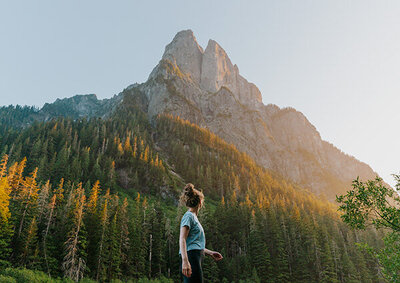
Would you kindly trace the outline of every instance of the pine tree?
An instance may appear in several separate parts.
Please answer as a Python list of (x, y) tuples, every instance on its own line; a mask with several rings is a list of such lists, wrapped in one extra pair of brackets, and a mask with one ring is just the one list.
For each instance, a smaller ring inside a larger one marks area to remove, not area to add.
[[(37, 217), (37, 209), (38, 187), (36, 182), (37, 168), (27, 177), (23, 178), (22, 174), (25, 168), (26, 160), (25, 158), (22, 162), (17, 165), (17, 169), (11, 179), (13, 185), (12, 190), (13, 197), (12, 202), (12, 221), (15, 233), (12, 242), (12, 247), (13, 251), (12, 258), (15, 263), (19, 265), (25, 265), (27, 262), (25, 247), (31, 245), (26, 241), (30, 241), (32, 237), (36, 239), (32, 233), (32, 229), (37, 229), (31, 226), (33, 219)], [(34, 223), (36, 226), (36, 218)]]
[(11, 241), (12, 235), (12, 227), (9, 221), (11, 216), (9, 207), (10, 191), (10, 187), (8, 183), (8, 178), (6, 170), (7, 168), (8, 156), (4, 155), (1, 161), (0, 166), (0, 268), (4, 267), (9, 265), (9, 257), (11, 250), (9, 246)]
[(338, 282), (337, 279), (336, 274), (334, 271), (334, 264), (331, 251), (329, 246), (329, 242), (328, 235), (323, 231), (319, 231), (318, 236), (319, 243), (321, 250), (321, 263), (320, 282), (330, 282), (335, 283), (333, 282)]
[(9, 184), (11, 188), (11, 196), (12, 200), (14, 200), (18, 198), (22, 192), (21, 193), (22, 188), (20, 185), (22, 184), (23, 180), (23, 172), (25, 168), (27, 160), (25, 157), (20, 163), (16, 162), (11, 166), (9, 170), (10, 174), (9, 180)]
[(65, 276), (68, 277), (77, 282), (83, 277), (86, 263), (83, 252), (86, 244), (81, 230), (83, 225), (82, 221), (83, 219), (84, 210), (86, 198), (82, 186), (80, 182), (75, 192), (71, 192), (72, 195), (71, 202), (68, 204), (71, 215), (72, 224), (65, 243), (65, 254), (64, 259), (62, 265)]
[(49, 180), (41, 187), (40, 192), (38, 196), (38, 222), (40, 223), (44, 214), (46, 213), (48, 201), (49, 196), (51, 187), (50, 185), (50, 181)]
[(23, 242), (24, 246), (23, 247), (22, 253), (20, 257), (20, 261), (22, 265), (27, 267), (30, 268), (37, 268), (38, 262), (39, 261), (38, 254), (39, 250), (38, 243), (38, 234), (37, 236), (38, 229), (36, 219), (36, 217), (34, 217), (31, 222), (27, 229), (27, 232), (22, 236), (24, 237)]
[(262, 234), (262, 229), (260, 215), (255, 213), (253, 213), (250, 230), (249, 241), (249, 249), (251, 260), (252, 266), (256, 267), (257, 275), (262, 278), (262, 282), (272, 282), (271, 278), (272, 272), (272, 267), (271, 263), (270, 256), (267, 245), (266, 246), (266, 241)]
[(57, 196), (58, 195), (54, 194), (51, 199), (49, 204), (48, 205), (48, 212), (45, 218), (46, 225), (45, 227), (45, 231), (43, 237), (43, 251), (46, 268), (47, 273), (50, 275), (50, 271), (47, 253), (47, 240), (52, 222), (54, 217), (54, 213), (56, 205)]
[(114, 195), (112, 202), (112, 207), (110, 207), (111, 212), (109, 225), (107, 226), (105, 247), (104, 248), (107, 252), (104, 257), (104, 268), (106, 272), (106, 277), (108, 281), (114, 278), (119, 278), (121, 275), (121, 269), (120, 269), (122, 258), (121, 260), (120, 245), (120, 233), (118, 225), (119, 207), (119, 200), (118, 196)]
[[(214, 260), (207, 256), (204, 260), (203, 262), (203, 266), (202, 266), (204, 278), (205, 282), (219, 282), (219, 272), (217, 264)], [(212, 246), (209, 246), (209, 249), (212, 249)]]
[(97, 268), (98, 250), (99, 236), (99, 229), (100, 217), (98, 211), (98, 205), (100, 194), (100, 182), (96, 181), (92, 187), (87, 204), (87, 212), (85, 216), (85, 221), (86, 227), (88, 234), (87, 239), (88, 243), (87, 248), (87, 266), (91, 275), (92, 276), (96, 276)]
[(129, 269), (129, 255), (128, 255), (130, 247), (129, 245), (130, 243), (129, 218), (128, 213), (128, 202), (127, 198), (124, 198), (123, 202), (119, 210), (118, 211), (119, 215), (118, 219), (119, 233), (118, 237), (119, 239), (119, 254), (121, 262), (120, 265), (121, 265), (120, 269), (122, 274), (126, 274), (127, 269)]
[(99, 224), (100, 232), (100, 237), (98, 245), (99, 249), (97, 260), (96, 276), (96, 280), (103, 279), (104, 273), (104, 265), (103, 263), (105, 255), (107, 251), (104, 249), (106, 238), (106, 230), (107, 226), (109, 223), (109, 207), (108, 209), (110, 198), (110, 193), (109, 189), (108, 189), (105, 196), (104, 195), (103, 200), (102, 207), (100, 213), (100, 220)]
[(21, 218), (19, 222), (18, 229), (18, 236), (19, 238), (24, 227), (26, 217), (28, 216), (30, 210), (34, 210), (34, 209), (38, 195), (38, 189), (36, 181), (36, 177), (38, 168), (37, 168), (32, 172), (30, 177), (26, 177), (24, 181), (23, 182), (23, 187), (20, 191), (19, 199), (21, 200), (23, 205)]
[(131, 276), (138, 277), (147, 276), (146, 272), (146, 268), (145, 264), (147, 259), (146, 257), (147, 253), (146, 245), (148, 240), (147, 229), (145, 221), (145, 212), (147, 208), (147, 202), (145, 199), (142, 201), (139, 193), (135, 200), (135, 201), (132, 213), (132, 217), (130, 221), (132, 238), (131, 236), (130, 249), (129, 253), (130, 257), (129, 260), (131, 268)]

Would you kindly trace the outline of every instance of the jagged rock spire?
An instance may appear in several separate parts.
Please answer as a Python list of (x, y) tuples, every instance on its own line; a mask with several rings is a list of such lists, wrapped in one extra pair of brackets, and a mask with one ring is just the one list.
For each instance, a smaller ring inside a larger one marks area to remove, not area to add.
[[(191, 30), (185, 30), (177, 33), (172, 42), (167, 45), (162, 60), (168, 60), (178, 67), (182, 72), (189, 75), (196, 84), (203, 90), (207, 92), (216, 93), (223, 87), (228, 88), (237, 100), (244, 104), (255, 104), (262, 101), (261, 94), (257, 87), (254, 84), (250, 83), (240, 75), (238, 67), (232, 63), (224, 49), (214, 40), (209, 40), (206, 50), (204, 51), (197, 41)], [(149, 77), (154, 76), (158, 69), (158, 65)]]
[(203, 50), (197, 41), (192, 31), (190, 30), (184, 30), (177, 33), (171, 43), (166, 46), (162, 59), (169, 60), (180, 68), (182, 72), (190, 74), (193, 80), (198, 83), (200, 82), (202, 60)]

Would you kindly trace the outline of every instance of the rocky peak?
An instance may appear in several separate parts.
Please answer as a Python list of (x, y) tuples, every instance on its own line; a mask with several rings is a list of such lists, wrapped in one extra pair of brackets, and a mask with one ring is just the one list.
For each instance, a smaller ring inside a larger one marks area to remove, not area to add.
[(292, 108), (281, 109), (275, 105), (264, 105), (258, 88), (240, 75), (238, 67), (232, 63), (224, 49), (215, 40), (210, 40), (204, 52), (197, 42), (192, 31), (186, 30), (178, 33), (167, 47), (160, 63), (156, 66), (147, 82), (128, 89), (129, 94), (136, 97), (140, 95), (146, 98), (145, 108), (149, 118), (161, 113), (168, 113), (179, 116), (210, 130), (228, 142), (234, 144), (239, 150), (247, 153), (261, 165), (302, 186), (318, 193), (323, 193), (330, 199), (334, 200), (336, 194), (344, 192), (354, 178), (359, 175), (362, 179), (370, 179), (375, 177), (375, 172), (366, 164), (344, 154), (339, 150), (322, 139), (317, 130), (302, 113)]
[[(167, 45), (161, 61), (167, 61), (170, 62), (186, 75), (190, 76), (195, 84), (202, 90), (209, 93), (216, 93), (223, 87), (228, 88), (238, 101), (246, 105), (253, 105), (262, 101), (261, 94), (257, 87), (254, 84), (250, 83), (240, 75), (238, 67), (232, 63), (224, 49), (215, 41), (210, 39), (204, 52), (201, 46), (200, 46), (191, 30), (185, 30), (177, 33), (172, 42)], [(149, 77), (153, 78), (164, 71), (162, 68), (163, 62), (159, 63)]]
[(184, 30), (177, 33), (171, 43), (166, 46), (165, 51), (162, 58), (164, 60), (168, 60), (179, 67), (181, 71), (187, 74), (190, 74), (192, 78), (196, 83), (200, 82), (202, 60), (203, 50), (197, 41), (192, 31), (190, 30)]
[(232, 92), (236, 92), (236, 87), (234, 86), (237, 75), (236, 70), (233, 66), (230, 60), (225, 51), (218, 43), (213, 40), (209, 40), (208, 44), (203, 55), (202, 68), (201, 79), (200, 84), (201, 88), (207, 91), (215, 93), (223, 86), (229, 88)]
[(217, 92), (222, 87), (228, 88), (241, 103), (247, 105), (253, 105), (258, 102), (262, 102), (262, 98), (261, 93), (255, 85), (249, 82), (239, 74), (239, 70), (237, 66), (232, 64), (230, 59), (224, 49), (214, 40), (209, 40), (207, 47), (203, 55), (201, 79), (200, 87), (205, 90), (211, 92)]

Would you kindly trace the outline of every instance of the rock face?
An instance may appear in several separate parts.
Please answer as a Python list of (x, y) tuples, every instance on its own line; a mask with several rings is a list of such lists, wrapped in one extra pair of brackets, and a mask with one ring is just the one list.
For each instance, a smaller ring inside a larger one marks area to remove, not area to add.
[(193, 32), (189, 30), (178, 32), (171, 43), (166, 46), (162, 59), (171, 61), (174, 64), (180, 67), (180, 68), (183, 73), (190, 74), (193, 80), (198, 83), (200, 82), (203, 50), (198, 44), (194, 36)]
[[(52, 103), (47, 103), (40, 109), (32, 107), (23, 107), (19, 106), (15, 107), (11, 106), (5, 107), (0, 107), (0, 124), (2, 121), (5, 125), (17, 128), (23, 128), (29, 126), (36, 121), (47, 121), (53, 118), (60, 117), (66, 117), (74, 119), (77, 119), (85, 117), (89, 118), (94, 117), (106, 117), (111, 114), (114, 110), (121, 102), (123, 98), (122, 94), (116, 95), (111, 98), (99, 100), (95, 94), (88, 94), (84, 95), (76, 95), (70, 98), (58, 99)], [(12, 116), (10, 120), (10, 115)]]
[(95, 94), (89, 94), (85, 95), (76, 95), (70, 98), (58, 99), (53, 103), (46, 103), (39, 112), (43, 117), (43, 120), (47, 120), (51, 118), (60, 116), (71, 117), (75, 119), (86, 117), (101, 117), (105, 116), (113, 110), (118, 103), (122, 101), (122, 96), (114, 96), (113, 98), (107, 99), (99, 100)]
[(210, 40), (205, 50), (198, 44), (192, 30), (180, 31), (167, 46), (160, 62), (153, 70), (145, 83), (131, 85), (121, 93), (109, 99), (100, 100), (94, 95), (79, 95), (69, 98), (58, 100), (51, 104), (47, 104), (40, 110), (35, 110), (23, 121), (18, 125), (28, 125), (35, 120), (46, 120), (59, 116), (67, 116), (76, 119), (83, 117), (104, 117), (112, 113), (119, 103), (136, 103), (152, 118), (159, 113), (168, 113), (179, 116), (208, 129), (235, 146), (240, 150), (247, 153), (261, 165), (298, 184), (318, 194), (324, 194), (329, 200), (334, 200), (336, 194), (340, 194), (349, 189), (352, 180), (358, 176), (362, 179), (371, 179), (377, 175), (368, 165), (342, 152), (331, 144), (323, 140), (316, 129), (303, 114), (292, 108), (280, 108), (274, 104), (263, 105), (259, 89), (240, 75), (238, 67), (232, 64), (226, 52), (217, 42)]
[(229, 58), (226, 53), (218, 43), (213, 40), (209, 40), (207, 47), (203, 55), (201, 74), (200, 88), (209, 92), (215, 93), (220, 90), (221, 87), (225, 87), (229, 89), (241, 103), (245, 104), (254, 102), (255, 101), (261, 102), (261, 94), (257, 87), (253, 84), (248, 83), (247, 80), (240, 76), (238, 66), (233, 66)]
[(249, 82), (239, 74), (239, 70), (237, 66), (232, 64), (224, 49), (214, 40), (209, 40), (208, 44), (204, 52), (191, 30), (186, 30), (177, 33), (171, 43), (166, 46), (161, 62), (152, 72), (149, 77), (149, 81), (156, 78), (161, 73), (165, 73), (164, 68), (171, 68), (168, 73), (189, 80), (204, 92), (212, 93), (216, 93), (223, 87), (228, 88), (239, 102), (243, 104), (251, 104), (262, 101), (261, 94), (257, 87), (253, 84)]
[(352, 180), (358, 176), (363, 179), (373, 178), (377, 175), (369, 166), (342, 152), (331, 144), (322, 140), (319, 133), (303, 114), (292, 108), (280, 108), (273, 104), (263, 105), (259, 89), (240, 75), (238, 67), (232, 64), (226, 52), (217, 42), (210, 40), (205, 50), (200, 47), (192, 31), (186, 30), (178, 33), (170, 44), (166, 46), (162, 59), (154, 69), (145, 83), (132, 85), (123, 91), (125, 95), (141, 95), (147, 100), (146, 110), (150, 118), (160, 113), (168, 113), (176, 115), (207, 128), (227, 141), (236, 145), (238, 149), (247, 153), (263, 166), (302, 186), (310, 189), (317, 194), (323, 194), (333, 201), (336, 194), (344, 193), (349, 187)]

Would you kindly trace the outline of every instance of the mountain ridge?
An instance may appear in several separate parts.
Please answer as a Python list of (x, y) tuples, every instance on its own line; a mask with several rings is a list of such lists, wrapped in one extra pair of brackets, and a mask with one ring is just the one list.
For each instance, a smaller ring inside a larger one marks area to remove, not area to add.
[(162, 113), (175, 115), (208, 129), (250, 156), (259, 164), (266, 168), (276, 172), (291, 181), (309, 189), (317, 194), (324, 194), (332, 201), (336, 194), (344, 193), (351, 184), (352, 180), (358, 176), (362, 179), (372, 179), (377, 175), (369, 165), (342, 151), (329, 142), (323, 140), (314, 125), (310, 123), (304, 114), (291, 107), (281, 108), (276, 105), (263, 103), (261, 93), (257, 87), (240, 75), (237, 65), (232, 64), (226, 51), (215, 41), (210, 39), (205, 50), (200, 46), (191, 30), (179, 31), (167, 46), (161, 59), (150, 74), (146, 82), (129, 86), (113, 98), (100, 100), (92, 95), (68, 98), (46, 105), (39, 111), (41, 119), (46, 120), (56, 116), (69, 115), (76, 119), (84, 117), (104, 117), (114, 110), (116, 105), (124, 102), (128, 96), (135, 98), (150, 119)]
[(236, 145), (238, 149), (247, 153), (260, 164), (294, 182), (311, 189), (314, 193), (327, 195), (332, 201), (337, 193), (344, 193), (358, 175), (363, 179), (375, 178), (376, 174), (370, 166), (341, 151), (330, 143), (323, 141), (318, 131), (308, 120), (304, 114), (292, 108), (280, 108), (274, 104), (263, 105), (261, 94), (257, 87), (242, 77), (237, 66), (232, 64), (225, 50), (213, 40), (209, 40), (205, 51), (197, 42), (192, 31), (187, 30), (178, 33), (167, 47), (159, 63), (154, 69), (146, 82), (135, 86), (137, 90), (145, 95), (148, 101), (147, 114), (151, 117), (161, 113), (168, 113), (179, 116), (210, 130), (227, 141)]

